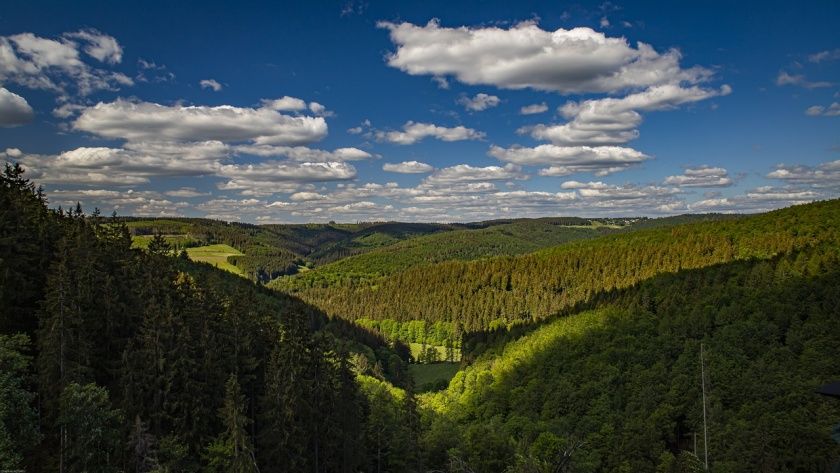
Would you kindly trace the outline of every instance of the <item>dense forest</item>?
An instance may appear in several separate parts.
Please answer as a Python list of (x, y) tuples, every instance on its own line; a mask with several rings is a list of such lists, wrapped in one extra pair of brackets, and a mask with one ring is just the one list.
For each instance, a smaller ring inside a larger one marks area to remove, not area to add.
[[(81, 472), (286, 471), (343, 472), (368, 471), (399, 452), (383, 454), (380, 428), (385, 409), (391, 414), (391, 404), (375, 404), (376, 389), (362, 387), (377, 383), (404, 383), (403, 365), (399, 355), (374, 335), (328, 317), (298, 300), (265, 290), (245, 280), (174, 256), (164, 238), (155, 238), (145, 251), (132, 249), (129, 228), (118, 220), (83, 214), (81, 209), (48, 211), (45, 196), (23, 177), (21, 168), (6, 166), (0, 187), (0, 346), (0, 470)], [(361, 385), (348, 355), (351, 351), (366, 358), (375, 377)], [(410, 394), (399, 409), (414, 409)], [(406, 443), (419, 437), (405, 433)], [(403, 432), (407, 423), (392, 426)], [(416, 417), (416, 413), (399, 413), (403, 417)], [(417, 450), (410, 442), (403, 449)]]
[[(145, 220), (85, 214), (80, 207), (50, 210), (47, 198), (16, 166), (5, 167), (0, 182), (0, 469), (39, 472), (417, 472), (480, 473), (639, 472), (676, 473), (705, 470), (716, 472), (785, 472), (830, 471), (840, 452), (830, 433), (840, 419), (840, 402), (815, 394), (820, 385), (840, 379), (836, 357), (840, 342), (840, 201), (818, 202), (754, 216), (622, 220), (554, 219), (499, 221), (460, 225), (375, 224), (260, 227), (190, 219)], [(272, 284), (282, 292), (190, 259), (184, 250), (194, 244), (224, 243), (270, 260), (276, 250), (311, 263), (329, 277), (302, 275)], [(441, 360), (413, 358), (408, 343), (452, 351), (439, 371), (458, 370), (440, 390), (415, 395), (416, 369)]]
[[(549, 322), (511, 343), (498, 342), (454, 378), (447, 390), (421, 398), (425, 426), (423, 443), (429, 465), (448, 465), (455, 457), (476, 472), (512, 471), (519, 472), (575, 471), (662, 472), (702, 471), (704, 454), (700, 352), (704, 349), (708, 414), (708, 450), (713, 472), (830, 471), (840, 452), (829, 433), (840, 420), (840, 402), (817, 395), (816, 388), (840, 377), (836, 356), (840, 347), (840, 253), (836, 245), (819, 245), (769, 259), (751, 259), (657, 276), (627, 289), (611, 292), (586, 310)], [(563, 463), (565, 470), (552, 469)]]
[(473, 261), (451, 261), (415, 267), (384, 277), (367, 280), (338, 281), (334, 284), (307, 287), (271, 285), (298, 295), (329, 313), (350, 319), (356, 318), (460, 322), (469, 333), (541, 320), (597, 297), (611, 289), (628, 287), (662, 272), (672, 272), (749, 258), (766, 258), (804, 248), (817, 242), (840, 244), (840, 202), (831, 201), (786, 209), (755, 216), (648, 229), (574, 242), (519, 256), (490, 258)]

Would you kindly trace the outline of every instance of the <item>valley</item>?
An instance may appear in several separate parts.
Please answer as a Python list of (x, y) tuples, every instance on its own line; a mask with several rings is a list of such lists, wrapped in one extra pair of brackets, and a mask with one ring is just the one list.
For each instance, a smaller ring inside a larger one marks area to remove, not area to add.
[[(0, 453), (34, 471), (52, 471), (64, 456), (137, 466), (150, 461), (171, 471), (204, 471), (229, 457), (228, 448), (243, 448), (264, 471), (399, 471), (546, 472), (568, 463), (577, 471), (694, 471), (703, 466), (692, 445), (704, 427), (712, 433), (699, 447), (714, 454), (714, 471), (818, 471), (827, 467), (839, 453), (829, 434), (840, 415), (840, 407), (813, 393), (819, 386), (839, 377), (834, 355), (840, 348), (840, 200), (822, 201), (754, 215), (701, 215), (652, 219), (542, 218), (455, 224), (367, 223), (257, 226), (200, 219), (136, 219), (49, 210), (21, 172), (7, 167), (0, 190), (3, 205), (16, 211), (3, 215), (0, 255), (4, 266), (0, 318), (0, 364), (3, 368)], [(87, 446), (64, 443), (65, 431)], [(709, 379), (701, 378), (701, 349)]]

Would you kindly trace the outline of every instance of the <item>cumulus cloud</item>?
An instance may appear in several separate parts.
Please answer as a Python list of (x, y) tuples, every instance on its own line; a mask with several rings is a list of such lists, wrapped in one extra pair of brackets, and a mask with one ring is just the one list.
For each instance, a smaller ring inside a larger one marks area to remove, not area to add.
[(223, 165), (219, 171), (219, 175), (240, 183), (249, 182), (264, 182), (268, 183), (283, 182), (319, 182), (345, 180), (356, 178), (356, 169), (350, 164), (337, 162), (317, 163), (293, 163), (278, 161), (271, 161), (257, 164), (239, 164)]
[(633, 184), (619, 185), (613, 185), (600, 182), (590, 182), (568, 181), (561, 185), (561, 189), (574, 190), (579, 195), (587, 208), (618, 210), (639, 212), (672, 213), (684, 207), (683, 203), (676, 196), (681, 192), (675, 188), (650, 185), (637, 185)]
[(402, 145), (408, 145), (416, 143), (428, 137), (449, 142), (467, 140), (476, 140), (484, 138), (485, 134), (476, 130), (462, 126), (451, 127), (445, 127), (427, 123), (421, 123), (409, 121), (402, 127), (402, 131), (376, 131), (374, 136), (377, 140)]
[(29, 173), (31, 178), (40, 183), (71, 183), (87, 185), (111, 184), (116, 185), (135, 185), (149, 182), (151, 177), (170, 176), (192, 176), (211, 175), (217, 172), (228, 153), (225, 145), (219, 142), (208, 142), (181, 144), (148, 142), (150, 143), (128, 143), (125, 148), (93, 147), (81, 147), (54, 155), (23, 154), (19, 159)]
[(257, 144), (288, 145), (301, 145), (317, 141), (327, 136), (327, 125), (323, 117), (295, 116), (284, 115), (269, 107), (251, 108), (228, 106), (191, 106), (177, 105), (169, 106), (146, 102), (135, 102), (120, 99), (109, 103), (100, 103), (84, 110), (72, 125), (75, 130), (89, 132), (100, 137), (133, 141), (174, 141), (181, 142), (215, 140), (228, 142), (251, 141)]
[(589, 172), (599, 176), (603, 176), (620, 171), (649, 159), (649, 156), (631, 148), (612, 146), (591, 147), (587, 146), (570, 146), (542, 145), (532, 148), (519, 146), (508, 148), (503, 148), (495, 145), (490, 148), (488, 154), (500, 160), (520, 165), (550, 165), (550, 167), (540, 171), (540, 175), (547, 176), (563, 176), (580, 172)]
[(239, 153), (263, 157), (273, 157), (282, 156), (300, 162), (331, 162), (354, 161), (372, 159), (377, 157), (366, 151), (352, 147), (339, 148), (331, 151), (310, 148), (302, 146), (291, 147), (287, 146), (259, 145), (241, 145), (234, 148)]
[(762, 186), (733, 197), (718, 197), (702, 200), (689, 204), (690, 210), (696, 212), (723, 212), (727, 213), (762, 212), (785, 206), (807, 203), (822, 198), (821, 194), (815, 191), (793, 187), (782, 187)]
[(527, 175), (523, 173), (521, 167), (514, 164), (509, 164), (502, 167), (498, 166), (476, 167), (466, 164), (462, 164), (443, 168), (437, 170), (431, 175), (424, 179), (423, 183), (427, 185), (445, 185), (458, 183), (482, 181), (513, 180), (527, 179)]
[(725, 85), (718, 90), (706, 89), (697, 86), (687, 87), (671, 84), (650, 87), (646, 90), (619, 98), (592, 99), (581, 102), (568, 102), (558, 110), (569, 121), (563, 124), (553, 125), (539, 125), (521, 128), (518, 132), (522, 134), (528, 133), (535, 139), (549, 141), (555, 144), (568, 146), (587, 145), (593, 146), (602, 145), (622, 144), (637, 138), (639, 134), (637, 129), (642, 121), (641, 112), (669, 110), (685, 104), (731, 93), (731, 88)]
[(65, 96), (69, 94), (68, 85), (72, 83), (79, 95), (85, 96), (99, 90), (119, 90), (120, 87), (133, 85), (133, 80), (124, 74), (93, 67), (82, 60), (81, 51), (101, 62), (112, 64), (121, 62), (122, 50), (114, 38), (92, 30), (83, 30), (75, 33), (68, 33), (57, 39), (42, 38), (31, 33), (23, 33), (10, 36), (0, 36), (0, 83), (14, 83), (25, 87), (52, 91)]
[(726, 187), (731, 186), (733, 182), (726, 169), (720, 167), (700, 166), (701, 167), (686, 168), (682, 175), (678, 175), (668, 176), (665, 180), (665, 184), (683, 187)]
[(809, 89), (832, 87), (835, 84), (825, 81), (810, 81), (806, 79), (804, 75), (800, 74), (791, 75), (785, 71), (780, 71), (776, 79), (776, 85), (781, 86), (791, 85), (792, 86), (797, 86)]
[(840, 116), (840, 102), (834, 102), (828, 106), (822, 106), (816, 105), (808, 108), (805, 113), (810, 116)]
[(334, 113), (328, 110), (327, 110), (325, 106), (317, 102), (311, 102), (307, 105), (310, 112), (316, 115), (321, 116), (329, 117), (334, 116)]
[(458, 103), (464, 106), (466, 110), (473, 111), (481, 111), (498, 106), (501, 102), (499, 97), (483, 93), (479, 93), (472, 97), (462, 96), (458, 101)]
[(767, 178), (780, 180), (792, 184), (805, 185), (809, 185), (813, 187), (840, 187), (840, 160), (835, 160), (830, 162), (822, 163), (816, 166), (796, 165), (780, 165), (773, 171), (766, 175)]
[(217, 81), (213, 79), (205, 79), (200, 81), (200, 87), (203, 89), (211, 89), (216, 92), (223, 90), (223, 85)]
[(711, 71), (700, 67), (684, 69), (680, 65), (681, 54), (675, 48), (659, 54), (651, 45), (640, 42), (633, 46), (624, 38), (611, 38), (589, 28), (559, 29), (547, 32), (533, 22), (523, 22), (506, 29), (498, 27), (442, 27), (436, 19), (422, 26), (407, 23), (380, 22), (377, 26), (388, 30), (397, 50), (386, 58), (389, 65), (412, 75), (451, 76), (466, 84), (485, 84), (511, 89), (529, 88), (564, 93), (607, 92), (665, 84), (685, 82), (696, 83), (711, 76)]
[(123, 52), (122, 48), (114, 37), (102, 33), (94, 29), (87, 29), (63, 35), (67, 38), (80, 41), (85, 53), (101, 62), (112, 64), (116, 64), (121, 62)]
[(24, 98), (0, 86), (0, 127), (13, 127), (23, 125), (31, 122), (34, 116), (34, 111)]
[(306, 110), (307, 106), (305, 101), (298, 98), (288, 96), (284, 96), (278, 99), (268, 100), (263, 100), (263, 106), (270, 109), (280, 111), (299, 111)]
[(520, 108), (520, 115), (529, 115), (538, 114), (546, 112), (548, 109), (547, 103), (543, 102), (543, 103), (527, 105)]
[(406, 174), (414, 174), (429, 173), (434, 171), (434, 167), (428, 164), (416, 161), (404, 161), (406, 162), (394, 163), (385, 163), (382, 168), (384, 170), (390, 172)]

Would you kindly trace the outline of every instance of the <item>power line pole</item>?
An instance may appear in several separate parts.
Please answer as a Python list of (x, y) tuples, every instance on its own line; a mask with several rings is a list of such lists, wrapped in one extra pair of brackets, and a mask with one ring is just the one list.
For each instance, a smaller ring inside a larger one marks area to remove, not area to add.
[(708, 441), (707, 422), (706, 403), (705, 380), (704, 353), (704, 347), (701, 341), (700, 353), (701, 369), (701, 384), (703, 407), (703, 418), (704, 440), (704, 458), (705, 470), (709, 470), (708, 451)]

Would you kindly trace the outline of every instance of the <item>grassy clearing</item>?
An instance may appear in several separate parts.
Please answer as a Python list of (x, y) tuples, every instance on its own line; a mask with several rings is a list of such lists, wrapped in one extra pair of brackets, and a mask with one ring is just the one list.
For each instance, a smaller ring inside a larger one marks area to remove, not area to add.
[(441, 362), (442, 363), (424, 364), (413, 364), (409, 365), (409, 372), (413, 378), (416, 390), (420, 392), (444, 389), (448, 386), (449, 382), (459, 370), (459, 363)]
[(227, 257), (232, 256), (241, 256), (243, 253), (228, 245), (222, 244), (217, 244), (186, 249), (188, 255), (193, 261), (205, 262), (209, 263), (219, 268), (244, 277), (244, 273), (237, 267), (228, 262)]

